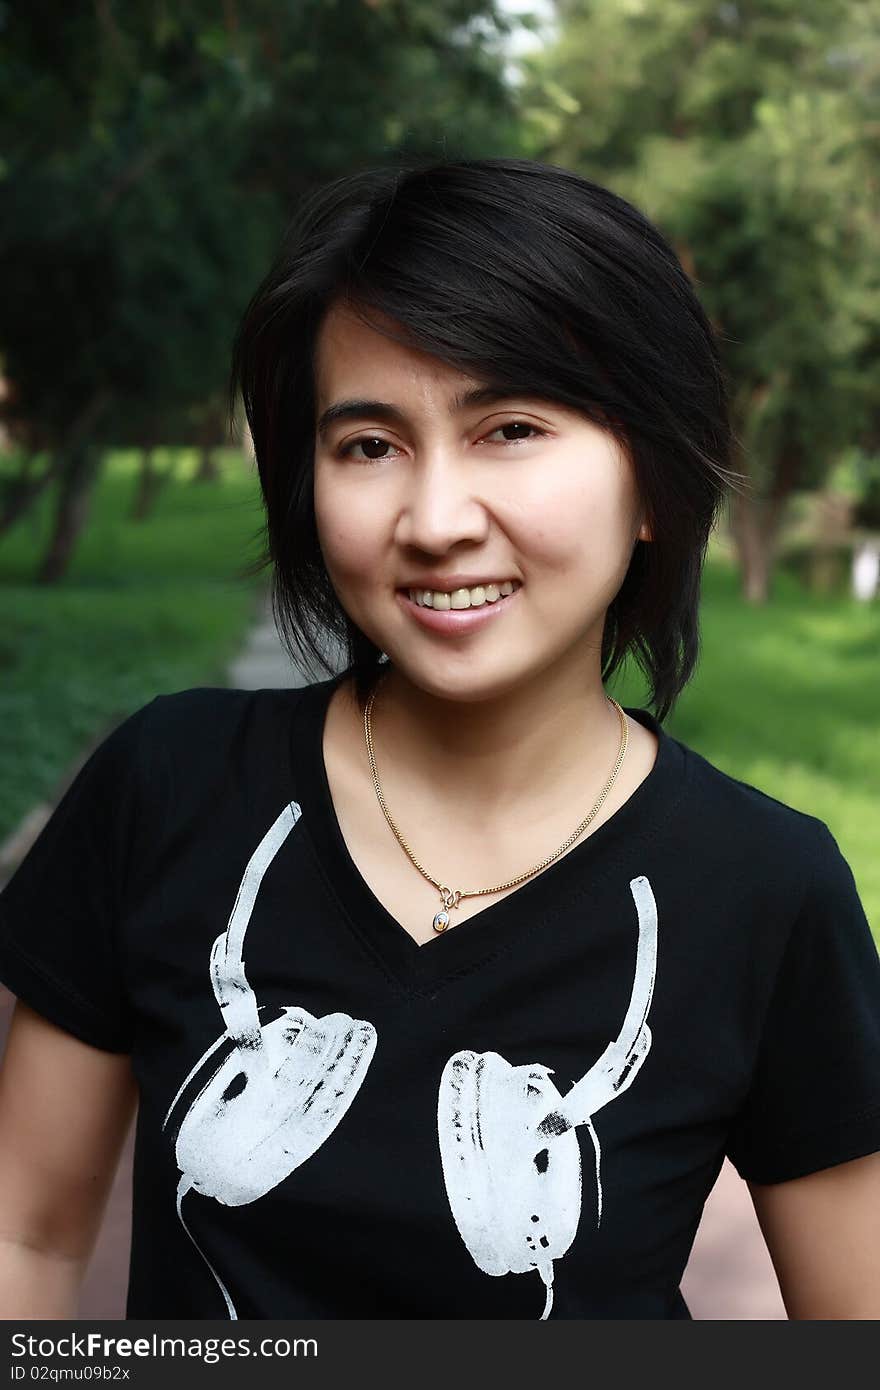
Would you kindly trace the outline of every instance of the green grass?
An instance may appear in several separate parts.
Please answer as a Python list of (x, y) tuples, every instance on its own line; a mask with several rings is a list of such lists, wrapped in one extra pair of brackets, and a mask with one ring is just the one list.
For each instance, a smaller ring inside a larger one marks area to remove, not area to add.
[[(780, 571), (774, 579), (772, 599), (762, 608), (747, 606), (739, 597), (738, 575), (714, 550), (706, 571), (701, 619), (702, 657), (696, 674), (663, 727), (728, 774), (826, 822), (852, 868), (865, 910), (879, 944), (880, 938), (880, 603), (863, 604), (846, 596), (816, 596), (806, 593), (791, 576)], [(645, 704), (645, 687), (639, 673), (630, 669), (611, 692), (631, 706)]]
[(52, 521), (49, 498), (0, 542), (0, 784), (0, 841), (11, 832), (35, 801), (52, 796), (71, 761), (115, 722), (159, 694), (198, 685), (226, 685), (226, 666), (238, 652), (254, 613), (262, 582), (238, 580), (235, 572), (258, 555), (262, 512), (254, 474), (238, 451), (221, 454), (222, 478), (218, 483), (193, 484), (194, 457), (185, 451), (175, 453), (175, 478), (160, 492), (153, 516), (139, 523), (128, 519), (136, 481), (136, 457), (123, 451), (110, 456), (97, 486), (90, 517), (67, 576), (58, 586), (40, 586), (32, 578)]

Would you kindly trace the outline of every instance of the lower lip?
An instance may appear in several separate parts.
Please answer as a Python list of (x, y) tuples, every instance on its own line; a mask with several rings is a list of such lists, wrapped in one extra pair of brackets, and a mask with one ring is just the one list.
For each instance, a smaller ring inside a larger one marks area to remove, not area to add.
[(396, 597), (407, 612), (427, 630), (448, 635), (456, 635), (468, 633), (491, 622), (507, 610), (520, 591), (521, 586), (511, 594), (501, 597), (493, 603), (486, 602), (477, 609), (439, 610), (421, 606), (411, 600), (406, 592), (397, 591)]

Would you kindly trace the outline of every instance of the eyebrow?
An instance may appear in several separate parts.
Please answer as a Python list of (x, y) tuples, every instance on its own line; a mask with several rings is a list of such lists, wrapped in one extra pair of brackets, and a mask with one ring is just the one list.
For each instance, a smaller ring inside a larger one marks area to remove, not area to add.
[[(348, 399), (334, 403), (323, 412), (317, 421), (317, 435), (323, 437), (333, 424), (346, 420), (370, 416), (392, 424), (400, 425), (406, 423), (406, 413), (392, 404), (376, 400), (360, 399)], [(521, 392), (489, 385), (482, 385), (465, 390), (454, 397), (451, 402), (452, 413), (458, 413), (473, 406), (523, 398), (534, 398), (534, 391)]]

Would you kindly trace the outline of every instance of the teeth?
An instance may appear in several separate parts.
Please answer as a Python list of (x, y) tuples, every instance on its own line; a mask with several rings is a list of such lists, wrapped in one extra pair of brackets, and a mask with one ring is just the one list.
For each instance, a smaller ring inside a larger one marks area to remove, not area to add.
[(408, 590), (409, 598), (421, 606), (431, 607), (437, 610), (459, 610), (495, 602), (500, 598), (512, 594), (515, 589), (514, 581), (507, 580), (500, 584), (477, 586), (472, 589), (462, 588), (450, 592), (426, 590)]

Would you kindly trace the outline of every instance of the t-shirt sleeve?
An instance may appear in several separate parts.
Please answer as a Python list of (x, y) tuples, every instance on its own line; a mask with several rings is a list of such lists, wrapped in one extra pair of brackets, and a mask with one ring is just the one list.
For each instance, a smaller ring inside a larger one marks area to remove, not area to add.
[(123, 721), (87, 758), (48, 821), (0, 895), (0, 983), (42, 1015), (88, 1044), (114, 1053), (131, 1051), (132, 1029), (120, 949), (119, 931), (139, 828), (140, 762), (138, 752), (147, 705)]
[(880, 1150), (880, 958), (849, 866), (826, 824), (815, 820), (817, 840), (812, 849), (812, 873), (803, 903), (788, 939), (764, 1023), (758, 1058), (747, 1098), (728, 1136), (727, 1154), (742, 1178), (758, 1183), (775, 1183), (789, 1180)]

